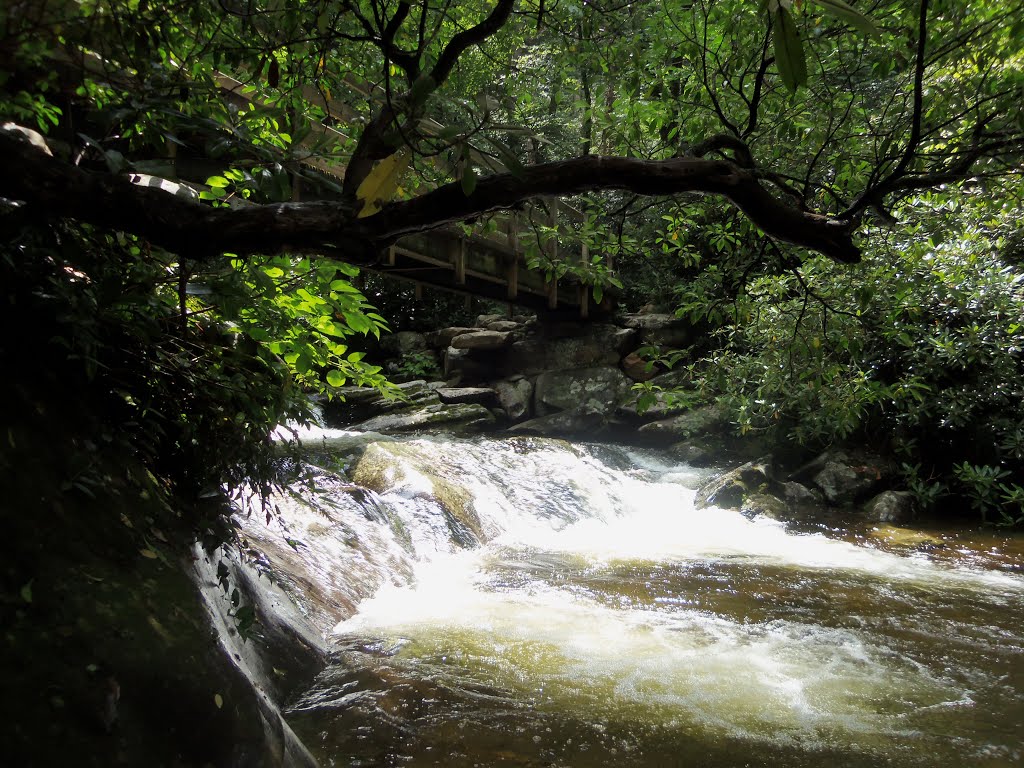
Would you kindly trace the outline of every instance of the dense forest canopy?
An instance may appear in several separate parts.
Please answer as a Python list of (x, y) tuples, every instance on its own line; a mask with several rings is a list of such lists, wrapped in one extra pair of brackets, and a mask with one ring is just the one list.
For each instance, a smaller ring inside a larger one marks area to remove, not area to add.
[[(1020, 252), (1017, 219), (1024, 134), (1024, 12), (1014, 4), (958, 0), (603, 2), (260, 0), (39, 0), (9, 3), (0, 14), (0, 111), (10, 123), (0, 134), (6, 312), (36, 321), (37, 336), (9, 343), (9, 359), (42, 359), (55, 390), (77, 382), (96, 413), (116, 413), (127, 427), (109, 441), (131, 443), (163, 479), (196, 493), (266, 472), (268, 425), (306, 414), (302, 391), (358, 383), (387, 388), (382, 375), (353, 348), (353, 337), (381, 333), (387, 323), (352, 285), (356, 270), (401, 236), (460, 222), (486, 227), (496, 211), (515, 209), (541, 242), (550, 236), (551, 200), (568, 197), (581, 214), (574, 231), (593, 257), (585, 263), (558, 263), (538, 248), (533, 262), (553, 275), (572, 273), (596, 292), (625, 281), (627, 297), (654, 293), (722, 339), (706, 360), (745, 373), (720, 383), (707, 376), (684, 397), (725, 399), (736, 407), (741, 430), (766, 430), (800, 417), (801, 439), (824, 441), (868, 428), (907, 431), (906, 444), (949, 425), (949, 410), (966, 424), (999, 422), (995, 452), (960, 457), (967, 468), (993, 467), (992, 495), (1024, 454), (1024, 423), (1005, 381), (1019, 370), (1016, 274), (1002, 271), (996, 257)], [(940, 269), (923, 261), (965, 238), (974, 244)], [(14, 379), (11, 397), (38, 403), (47, 387)], [(948, 336), (962, 325), (993, 329), (989, 341)], [(925, 330), (936, 333), (928, 359), (917, 341)], [(948, 374), (935, 355), (946, 355), (963, 375)], [(911, 479), (937, 493), (920, 465)], [(985, 361), (957, 359), (961, 346)]]
[[(889, 220), (891, 206), (913, 191), (1006, 173), (1022, 146), (1019, 105), (1019, 12), (1008, 5), (941, 2), (861, 4), (856, 10), (839, 0), (803, 4), (714, 2), (561, 3), (341, 2), (192, 2), (167, 5), (141, 2), (50, 2), (13, 5), (6, 15), (4, 46), (11, 110), (64, 142), (65, 163), (47, 162), (5, 140), (6, 194), (57, 214), (132, 231), (167, 249), (195, 254), (337, 249), (347, 255), (373, 252), (397, 237), (538, 198), (614, 189), (644, 196), (702, 192), (730, 200), (766, 234), (849, 262), (858, 258), (854, 237), (870, 219)], [(266, 204), (291, 199), (291, 176), (309, 175), (313, 160), (327, 158), (346, 168), (336, 204), (237, 209), (195, 205), (129, 186), (127, 173), (161, 168), (180, 151), (214, 160), (229, 192)], [(254, 100), (240, 106), (223, 97), (225, 75)], [(117, 183), (93, 173), (101, 162), (123, 180)]]

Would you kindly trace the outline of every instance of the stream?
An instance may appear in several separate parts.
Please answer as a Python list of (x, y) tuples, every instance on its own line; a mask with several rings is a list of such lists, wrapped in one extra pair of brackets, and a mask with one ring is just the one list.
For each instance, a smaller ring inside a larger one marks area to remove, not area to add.
[[(243, 523), (243, 536), (266, 540), (281, 526), (308, 576), (292, 585), (304, 611), (327, 623), (334, 661), (287, 709), (287, 720), (324, 766), (1017, 766), (1024, 760), (1024, 539), (998, 531), (908, 530), (827, 518), (791, 525), (720, 509), (694, 509), (695, 488), (710, 471), (673, 463), (654, 451), (530, 438), (392, 438), (318, 429), (304, 438), (321, 446), (313, 461), (325, 466), (311, 497), (279, 499), (282, 515), (269, 529), (258, 519)], [(369, 491), (355, 490), (330, 469), (340, 467)]]

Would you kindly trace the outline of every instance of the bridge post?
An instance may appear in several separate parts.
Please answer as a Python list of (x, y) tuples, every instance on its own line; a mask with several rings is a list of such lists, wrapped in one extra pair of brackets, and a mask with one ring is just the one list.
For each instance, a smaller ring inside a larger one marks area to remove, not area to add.
[(511, 251), (506, 279), (507, 285), (507, 298), (511, 301), (516, 299), (518, 294), (518, 283), (519, 249), (518, 235), (519, 219), (518, 214), (512, 213), (507, 222), (507, 228), (506, 232), (508, 244)]
[[(552, 198), (549, 211), (550, 215), (550, 225), (553, 230), (553, 236), (549, 242), (549, 257), (552, 263), (556, 262), (558, 257), (558, 216), (559, 198)], [(558, 281), (556, 275), (548, 284), (548, 307), (553, 310), (557, 308), (558, 300)]]
[(454, 272), (455, 282), (458, 285), (465, 285), (466, 281), (466, 245), (465, 238), (460, 234), (454, 242), (450, 243), (449, 248), (449, 261), (452, 266)]
[[(579, 294), (580, 317), (586, 320), (589, 316), (589, 306), (590, 290), (586, 283), (580, 283), (579, 287)], [(581, 264), (585, 266), (589, 260), (589, 245), (584, 241), (581, 245)]]

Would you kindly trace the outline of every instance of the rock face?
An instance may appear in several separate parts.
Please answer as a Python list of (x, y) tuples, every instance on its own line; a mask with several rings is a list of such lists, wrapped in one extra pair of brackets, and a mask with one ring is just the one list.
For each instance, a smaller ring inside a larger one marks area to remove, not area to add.
[(546, 373), (538, 376), (535, 387), (535, 406), (538, 414), (547, 415), (555, 411), (577, 410), (601, 414), (610, 414), (629, 391), (629, 382), (619, 369), (610, 367), (598, 367)]
[(815, 486), (821, 490), (827, 500), (834, 505), (848, 504), (866, 496), (879, 487), (890, 473), (888, 465), (879, 457), (867, 453), (855, 456), (842, 451), (832, 451), (822, 455), (796, 473), (803, 476), (810, 476)]
[(494, 388), (497, 393), (500, 405), (510, 421), (515, 422), (519, 421), (531, 414), (531, 409), (534, 386), (529, 379), (522, 377), (517, 379), (501, 380), (494, 384)]

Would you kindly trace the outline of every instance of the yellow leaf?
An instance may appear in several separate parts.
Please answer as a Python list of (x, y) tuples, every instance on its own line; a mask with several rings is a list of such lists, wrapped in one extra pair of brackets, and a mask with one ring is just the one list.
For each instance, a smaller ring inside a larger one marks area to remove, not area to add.
[(214, 697), (214, 702), (217, 708), (220, 709), (223, 707), (223, 698), (218, 692)]
[(157, 559), (158, 557), (157, 553), (151, 549), (141, 549), (139, 551), (142, 556), (151, 559)]
[(410, 154), (406, 147), (380, 161), (360, 184), (356, 192), (357, 199), (364, 204), (357, 218), (364, 218), (372, 215), (380, 211), (384, 204), (391, 199), (398, 187), (400, 177), (407, 167), (410, 160)]

